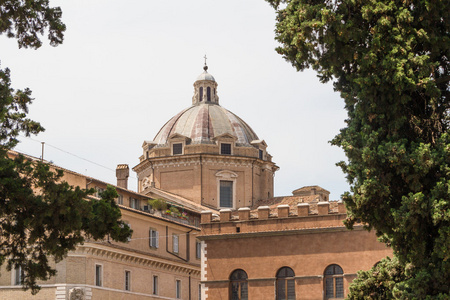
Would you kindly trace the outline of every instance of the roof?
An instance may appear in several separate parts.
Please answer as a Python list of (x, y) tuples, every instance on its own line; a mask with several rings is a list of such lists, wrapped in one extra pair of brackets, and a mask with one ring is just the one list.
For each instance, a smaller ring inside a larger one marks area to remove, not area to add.
[(237, 138), (236, 143), (241, 146), (251, 146), (251, 141), (260, 140), (251, 127), (236, 115), (217, 104), (218, 103), (203, 102), (185, 109), (173, 117), (163, 126), (155, 137), (154, 142), (160, 146), (167, 145), (169, 138), (175, 134), (178, 134), (190, 138), (192, 143), (196, 144), (205, 143), (213, 143), (213, 138), (226, 134), (232, 135)]
[(317, 185), (312, 185), (314, 186), (305, 186), (297, 189), (292, 192), (294, 195), (296, 194), (309, 192), (315, 190), (313, 191), (320, 192), (329, 194), (331, 193), (327, 190)]
[(204, 72), (197, 77), (196, 81), (207, 80), (211, 81), (215, 81), (214, 77), (205, 70)]
[(183, 197), (170, 192), (153, 187), (148, 187), (141, 193), (145, 193), (147, 195), (151, 194), (151, 197), (155, 198), (159, 197), (163, 199), (168, 203), (171, 204), (173, 203), (186, 209), (200, 213), (201, 211), (208, 210), (212, 210), (218, 212), (217, 210), (196, 203)]

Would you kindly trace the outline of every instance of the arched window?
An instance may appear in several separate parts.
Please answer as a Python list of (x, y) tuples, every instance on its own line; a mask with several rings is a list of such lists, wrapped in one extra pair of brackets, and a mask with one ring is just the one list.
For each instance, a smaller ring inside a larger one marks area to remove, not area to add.
[(203, 87), (200, 87), (199, 92), (199, 102), (202, 102), (203, 98)]
[(277, 276), (276, 293), (276, 299), (279, 300), (294, 300), (296, 299), (295, 294), (295, 280), (294, 276), (295, 276), (294, 272), (291, 268), (287, 267), (282, 267), (278, 272), (276, 278)]
[(211, 88), (209, 87), (207, 87), (207, 101), (211, 101)]
[(240, 269), (238, 269), (233, 272), (230, 277), (230, 300), (248, 300), (248, 294), (247, 277), (248, 279), (246, 272)]
[(325, 299), (331, 299), (344, 298), (344, 294), (343, 273), (343, 269), (338, 265), (334, 264), (327, 267), (324, 274), (325, 284)]

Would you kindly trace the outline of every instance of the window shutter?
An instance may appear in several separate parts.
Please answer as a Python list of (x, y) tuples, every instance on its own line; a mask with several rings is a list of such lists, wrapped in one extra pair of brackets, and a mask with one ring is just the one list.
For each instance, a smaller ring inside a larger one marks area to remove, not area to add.
[(156, 239), (156, 248), (159, 248), (159, 232), (157, 231), (155, 231)]
[(178, 253), (179, 251), (179, 244), (178, 237), (177, 235), (173, 235), (173, 252)]

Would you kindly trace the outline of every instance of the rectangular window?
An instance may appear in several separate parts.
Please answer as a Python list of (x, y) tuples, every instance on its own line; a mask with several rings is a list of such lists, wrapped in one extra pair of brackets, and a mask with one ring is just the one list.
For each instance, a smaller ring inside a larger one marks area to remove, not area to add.
[(179, 251), (179, 236), (175, 234), (171, 237), (173, 237), (173, 251), (174, 253), (178, 253)]
[(118, 197), (118, 204), (123, 205), (123, 195), (119, 194)]
[(196, 258), (199, 259), (201, 258), (201, 242), (197, 241), (196, 242)]
[(233, 207), (233, 182), (231, 181), (220, 181), (220, 207), (231, 208)]
[(98, 197), (99, 198), (100, 198), (100, 194), (104, 192), (105, 190), (106, 189), (102, 188), (96, 186), (95, 188), (95, 192), (94, 196)]
[(153, 289), (152, 291), (153, 295), (158, 295), (158, 276), (153, 276)]
[(201, 284), (199, 284), (198, 287), (198, 300), (202, 300), (201, 297)]
[(150, 229), (149, 232), (149, 246), (152, 248), (158, 248), (159, 246), (159, 232), (154, 229)]
[(130, 207), (134, 209), (140, 209), (140, 201), (137, 199), (130, 197)]
[(181, 282), (180, 280), (176, 280), (176, 299), (180, 299), (181, 297)]
[(125, 271), (125, 289), (126, 291), (130, 291), (131, 289), (131, 272), (129, 271)]
[(15, 285), (22, 285), (22, 282), (23, 274), (21, 266), (15, 266), (14, 270), (14, 274), (13, 283)]
[(259, 150), (259, 159), (261, 159), (262, 161), (263, 157), (263, 150)]
[(182, 143), (175, 143), (172, 145), (173, 155), (181, 155), (182, 153)]
[(95, 285), (98, 286), (102, 286), (102, 266), (100, 265), (95, 265)]
[(221, 143), (221, 154), (227, 155), (231, 155), (231, 144), (229, 143)]

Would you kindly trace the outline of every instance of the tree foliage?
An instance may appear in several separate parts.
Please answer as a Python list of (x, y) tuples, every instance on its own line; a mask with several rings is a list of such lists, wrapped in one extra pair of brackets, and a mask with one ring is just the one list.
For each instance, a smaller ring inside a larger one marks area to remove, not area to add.
[[(276, 50), (298, 70), (313, 68), (322, 82), (333, 81), (335, 89), (345, 101), (345, 107), (348, 112), (347, 124), (333, 140), (332, 144), (341, 146), (349, 161), (339, 163), (351, 185), (351, 192), (343, 195), (348, 212), (346, 224), (350, 229), (358, 218), (366, 223), (368, 229), (375, 229), (378, 236), (393, 249), (398, 266), (402, 268), (402, 276), (392, 278), (393, 284), (384, 287), (387, 291), (382, 298), (421, 299), (428, 297), (450, 297), (450, 193), (449, 70), (450, 39), (449, 34), (450, 2), (425, 0), (421, 1), (403, 0), (382, 1), (375, 0), (267, 0), (277, 11), (276, 39), (281, 45)], [(350, 299), (380, 299), (380, 297), (357, 293), (352, 287)], [(378, 267), (387, 270), (394, 270), (394, 264), (385, 263)], [(364, 290), (359, 281), (360, 292)]]
[(38, 35), (44, 35), (45, 31), (48, 31), (48, 38), (52, 46), (56, 46), (62, 43), (66, 27), (61, 19), (62, 13), (60, 7), (49, 7), (49, 0), (43, 0), (25, 1), (17, 0), (5, 0), (0, 2), (0, 34), (6, 33), (7, 37), (12, 38), (16, 38), (18, 41), (19, 48), (23, 47), (28, 48), (28, 47), (36, 49), (43, 45)]
[[(54, 275), (53, 261), (59, 262), (66, 254), (87, 239), (100, 240), (108, 236), (117, 241), (126, 242), (132, 231), (121, 219), (121, 213), (114, 200), (118, 196), (116, 190), (110, 186), (100, 195), (100, 199), (87, 199), (94, 191), (71, 186), (63, 180), (63, 172), (43, 162), (28, 159), (21, 155), (13, 158), (8, 156), (8, 151), (18, 143), (18, 136), (21, 132), (26, 135), (36, 134), (44, 130), (40, 124), (27, 118), (28, 108), (32, 101), (30, 89), (15, 90), (11, 87), (10, 72), (8, 68), (0, 70), (0, 252), (0, 266), (5, 262), (8, 270), (19, 266), (23, 272), (22, 278), (24, 288), (31, 288), (33, 294), (40, 290), (36, 280), (45, 280)], [(17, 39), (20, 47), (40, 48), (41, 44), (39, 37), (47, 29), (50, 44), (55, 45), (62, 43), (65, 26), (61, 21), (61, 10), (57, 8), (50, 8), (46, 0), (38, 1), (1, 1), (0, 6), (0, 33)]]

